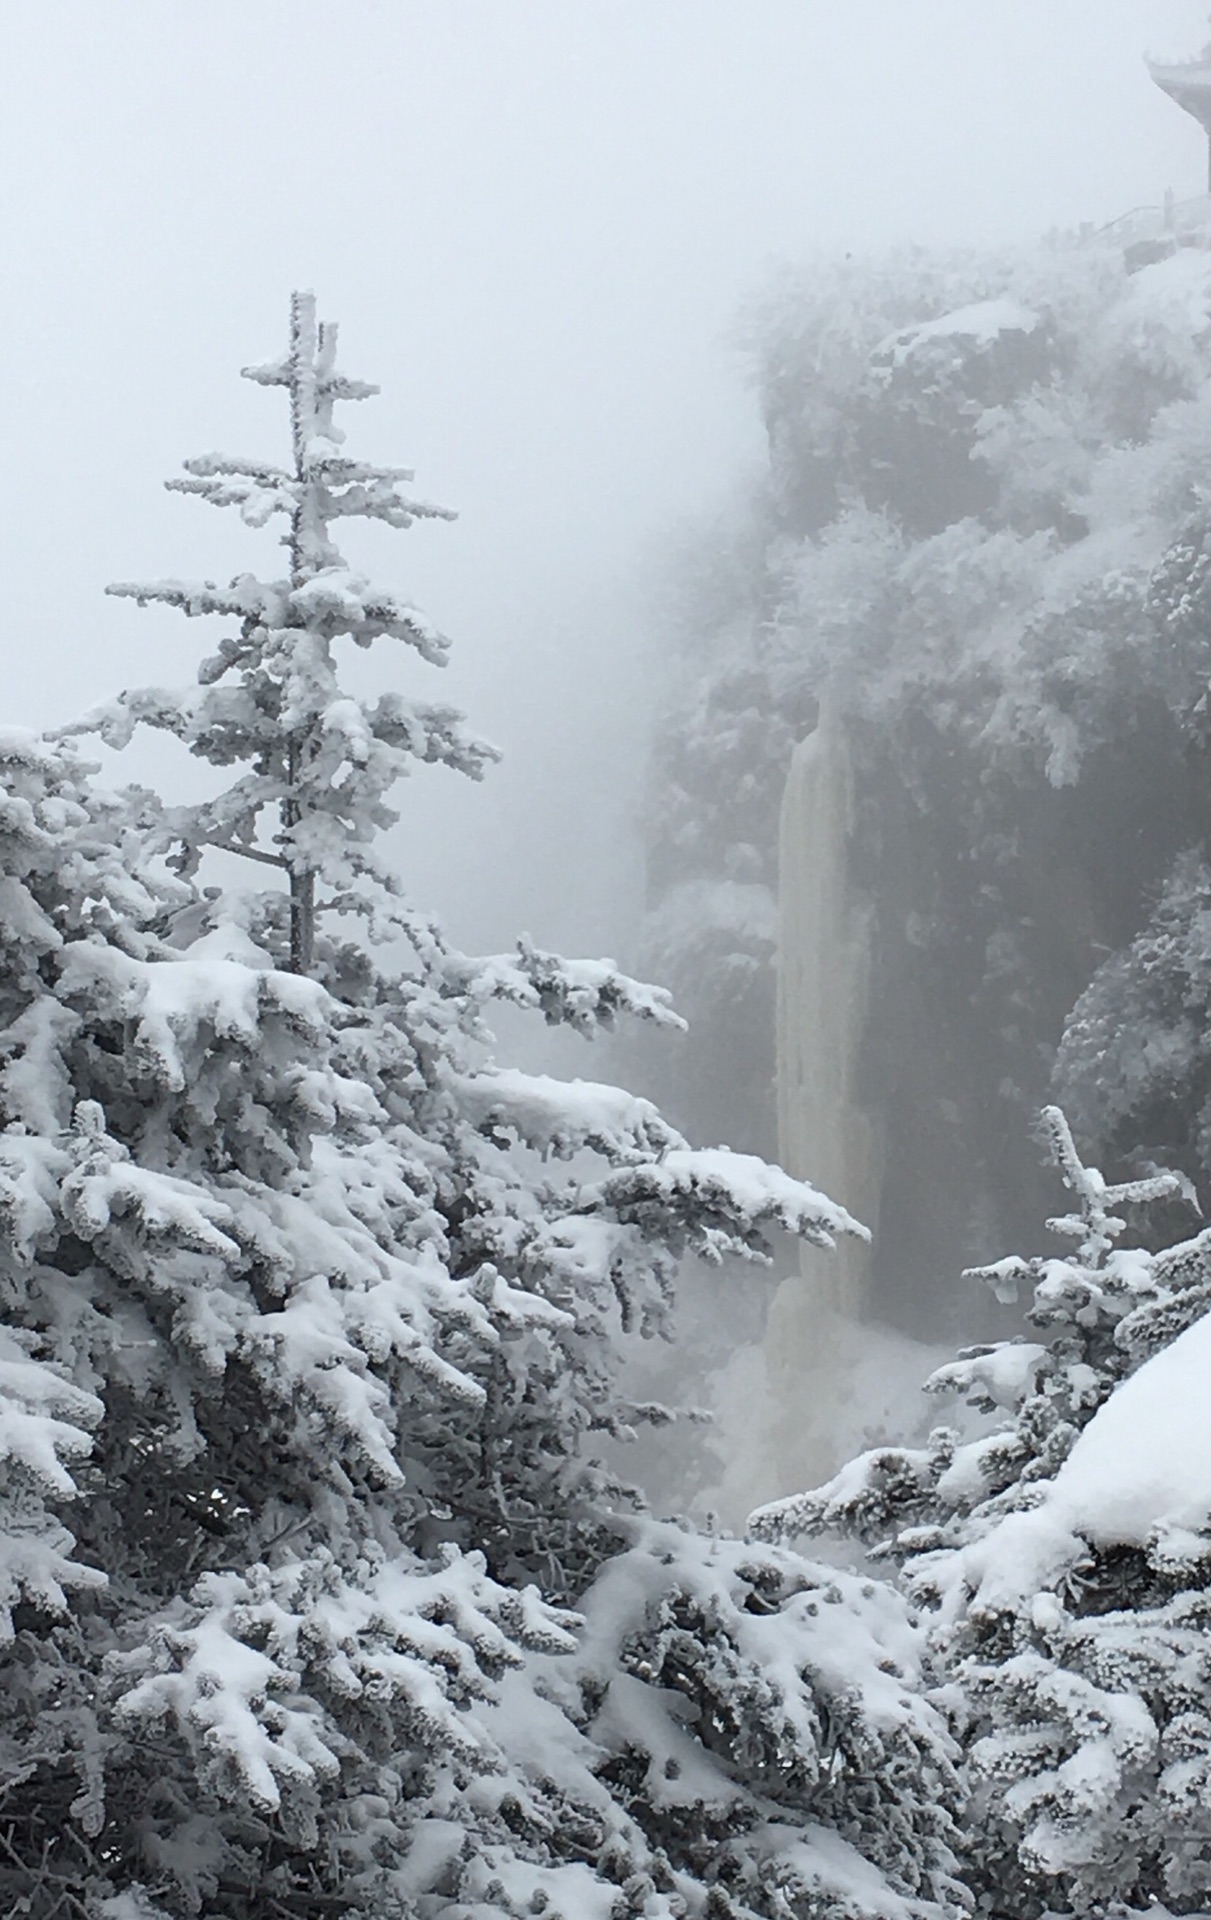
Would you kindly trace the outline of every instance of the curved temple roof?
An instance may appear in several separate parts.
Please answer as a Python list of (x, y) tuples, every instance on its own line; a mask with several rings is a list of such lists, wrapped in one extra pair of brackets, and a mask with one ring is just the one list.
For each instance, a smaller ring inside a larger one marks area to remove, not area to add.
[(1156, 84), (1180, 106), (1194, 117), (1211, 132), (1211, 48), (1198, 58), (1183, 63), (1171, 64), (1148, 60), (1149, 71)]

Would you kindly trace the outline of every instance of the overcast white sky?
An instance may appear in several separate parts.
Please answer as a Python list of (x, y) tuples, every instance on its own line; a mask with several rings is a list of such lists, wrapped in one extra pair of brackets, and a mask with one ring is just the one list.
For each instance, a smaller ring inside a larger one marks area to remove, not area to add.
[(619, 844), (636, 777), (643, 691), (630, 580), (654, 533), (717, 499), (762, 453), (755, 413), (725, 342), (734, 312), (775, 258), (906, 241), (1009, 241), (1203, 188), (1206, 156), (1198, 130), (1149, 85), (1141, 52), (1193, 52), (1207, 36), (1206, 9), (1190, 0), (338, 0), (9, 0), (0, 101), (4, 565), (7, 604), (2, 721), (46, 725), (133, 681), (186, 679), (207, 631), (100, 597), (107, 579), (274, 568), (272, 547), (159, 485), (188, 453), (280, 449), (280, 399), (237, 380), (237, 367), (280, 349), (291, 286), (314, 285), (324, 314), (341, 319), (347, 370), (382, 382), (385, 396), (348, 416), (358, 451), (417, 466), (420, 489), (461, 509), (456, 525), (417, 528), (373, 556), (459, 642), (459, 664), (445, 678), (385, 655), (380, 673), (458, 699), (509, 754), (488, 787), (455, 795), (452, 776), (421, 772), (406, 793), (401, 857), (419, 894), (471, 942), (499, 941), (524, 924), (541, 940), (611, 944), (630, 868)]

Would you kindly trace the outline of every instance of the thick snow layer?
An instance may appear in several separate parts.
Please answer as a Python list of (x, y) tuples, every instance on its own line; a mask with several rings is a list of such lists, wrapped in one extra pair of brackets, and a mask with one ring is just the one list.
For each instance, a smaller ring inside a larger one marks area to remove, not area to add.
[(664, 1122), (654, 1105), (617, 1087), (579, 1080), (561, 1081), (545, 1075), (532, 1075), (515, 1068), (495, 1068), (455, 1081), (463, 1114), (482, 1131), (496, 1129), (511, 1133), (539, 1152), (566, 1159), (586, 1145), (614, 1160), (640, 1160), (671, 1148), (685, 1148), (685, 1141)]
[(984, 1394), (996, 1407), (1015, 1408), (1020, 1406), (1031, 1389), (1034, 1377), (1047, 1351), (1039, 1344), (1016, 1340), (999, 1343), (986, 1351), (940, 1367), (929, 1377), (928, 1390), (934, 1392), (955, 1391), (967, 1394)]
[(1086, 1426), (1037, 1507), (1010, 1516), (962, 1556), (966, 1577), (982, 1603), (1001, 1606), (1051, 1584), (1091, 1546), (1146, 1546), (1157, 1539), (1202, 1530), (1211, 1516), (1211, 1321), (1208, 1314), (1125, 1381)]
[(877, 352), (876, 359), (890, 358), (899, 366), (921, 345), (934, 340), (957, 338), (971, 341), (980, 346), (988, 346), (1006, 332), (1033, 333), (1041, 323), (1041, 315), (1008, 296), (968, 305), (906, 330), (892, 337)]
[(1150, 264), (1134, 275), (1123, 303), (1123, 319), (1129, 324), (1134, 321), (1153, 329), (1159, 326), (1169, 332), (1197, 337), (1205, 334), (1211, 321), (1211, 255), (1201, 249), (1183, 247), (1167, 259)]
[(1211, 1316), (1206, 1316), (1155, 1356), (1115, 1392), (1081, 1434), (1055, 1481), (1052, 1505), (1094, 1543), (1144, 1545), (1159, 1524), (1201, 1527), (1211, 1514)]

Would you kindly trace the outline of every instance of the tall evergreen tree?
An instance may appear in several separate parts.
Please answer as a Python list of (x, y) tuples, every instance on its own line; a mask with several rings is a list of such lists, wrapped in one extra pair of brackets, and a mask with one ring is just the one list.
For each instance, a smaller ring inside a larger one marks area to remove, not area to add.
[[(693, 1151), (650, 1105), (614, 1088), (517, 1072), (493, 1061), (484, 1008), (505, 999), (590, 1035), (622, 1014), (674, 1023), (666, 998), (601, 963), (569, 963), (535, 949), (471, 960), (407, 907), (374, 839), (394, 818), (387, 795), (415, 759), (479, 773), (489, 755), (448, 708), (350, 694), (338, 676), (338, 643), (397, 638), (436, 665), (446, 645), (416, 610), (345, 565), (331, 529), (355, 515), (402, 527), (435, 512), (402, 492), (409, 476), (347, 459), (332, 406), (373, 391), (336, 370), (336, 336), (296, 295), (288, 354), (249, 377), (289, 392), (294, 460), (287, 468), (207, 455), (172, 485), (262, 523), (286, 517), (287, 576), (118, 588), (229, 624), (192, 690), (128, 692), (75, 728), (120, 746), (140, 722), (172, 732), (229, 783), (193, 807), (98, 793), (72, 742), (0, 735), (0, 1905), (38, 1920), (251, 1920), (556, 1915), (904, 1915), (952, 1904), (948, 1739), (915, 1681), (916, 1641), (892, 1593), (797, 1559), (654, 1525), (599, 1451), (663, 1409), (628, 1406), (617, 1379), (626, 1338), (663, 1331), (681, 1258), (766, 1257), (777, 1230), (824, 1244), (856, 1223), (808, 1185), (727, 1150)], [(277, 876), (262, 892), (218, 883), (230, 855)]]

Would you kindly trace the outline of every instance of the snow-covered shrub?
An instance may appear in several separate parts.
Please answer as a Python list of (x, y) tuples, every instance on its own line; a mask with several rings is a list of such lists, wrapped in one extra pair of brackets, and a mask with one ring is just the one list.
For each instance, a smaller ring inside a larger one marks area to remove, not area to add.
[(1204, 1911), (1211, 1886), (1211, 1824), (1204, 1790), (1211, 1771), (1208, 1575), (1211, 1571), (1211, 1481), (1206, 1374), (1211, 1323), (1211, 1233), (1155, 1252), (1115, 1246), (1126, 1225), (1120, 1207), (1174, 1200), (1186, 1183), (1164, 1172), (1114, 1188), (1080, 1160), (1062, 1112), (1045, 1113), (1046, 1134), (1079, 1210), (1048, 1225), (1079, 1242), (1072, 1256), (1004, 1260), (977, 1275), (1002, 1293), (1031, 1287), (1030, 1321), (1041, 1337), (970, 1349), (931, 1378), (929, 1391), (961, 1395), (986, 1421), (974, 1435), (939, 1427), (926, 1448), (880, 1448), (855, 1460), (822, 1489), (761, 1510), (751, 1524), (762, 1539), (843, 1530), (901, 1566), (907, 1595), (931, 1617), (934, 1676), (965, 1754), (970, 1793), (963, 1852), (976, 1899), (994, 1913), (1078, 1912), (1159, 1904), (1177, 1912)]

